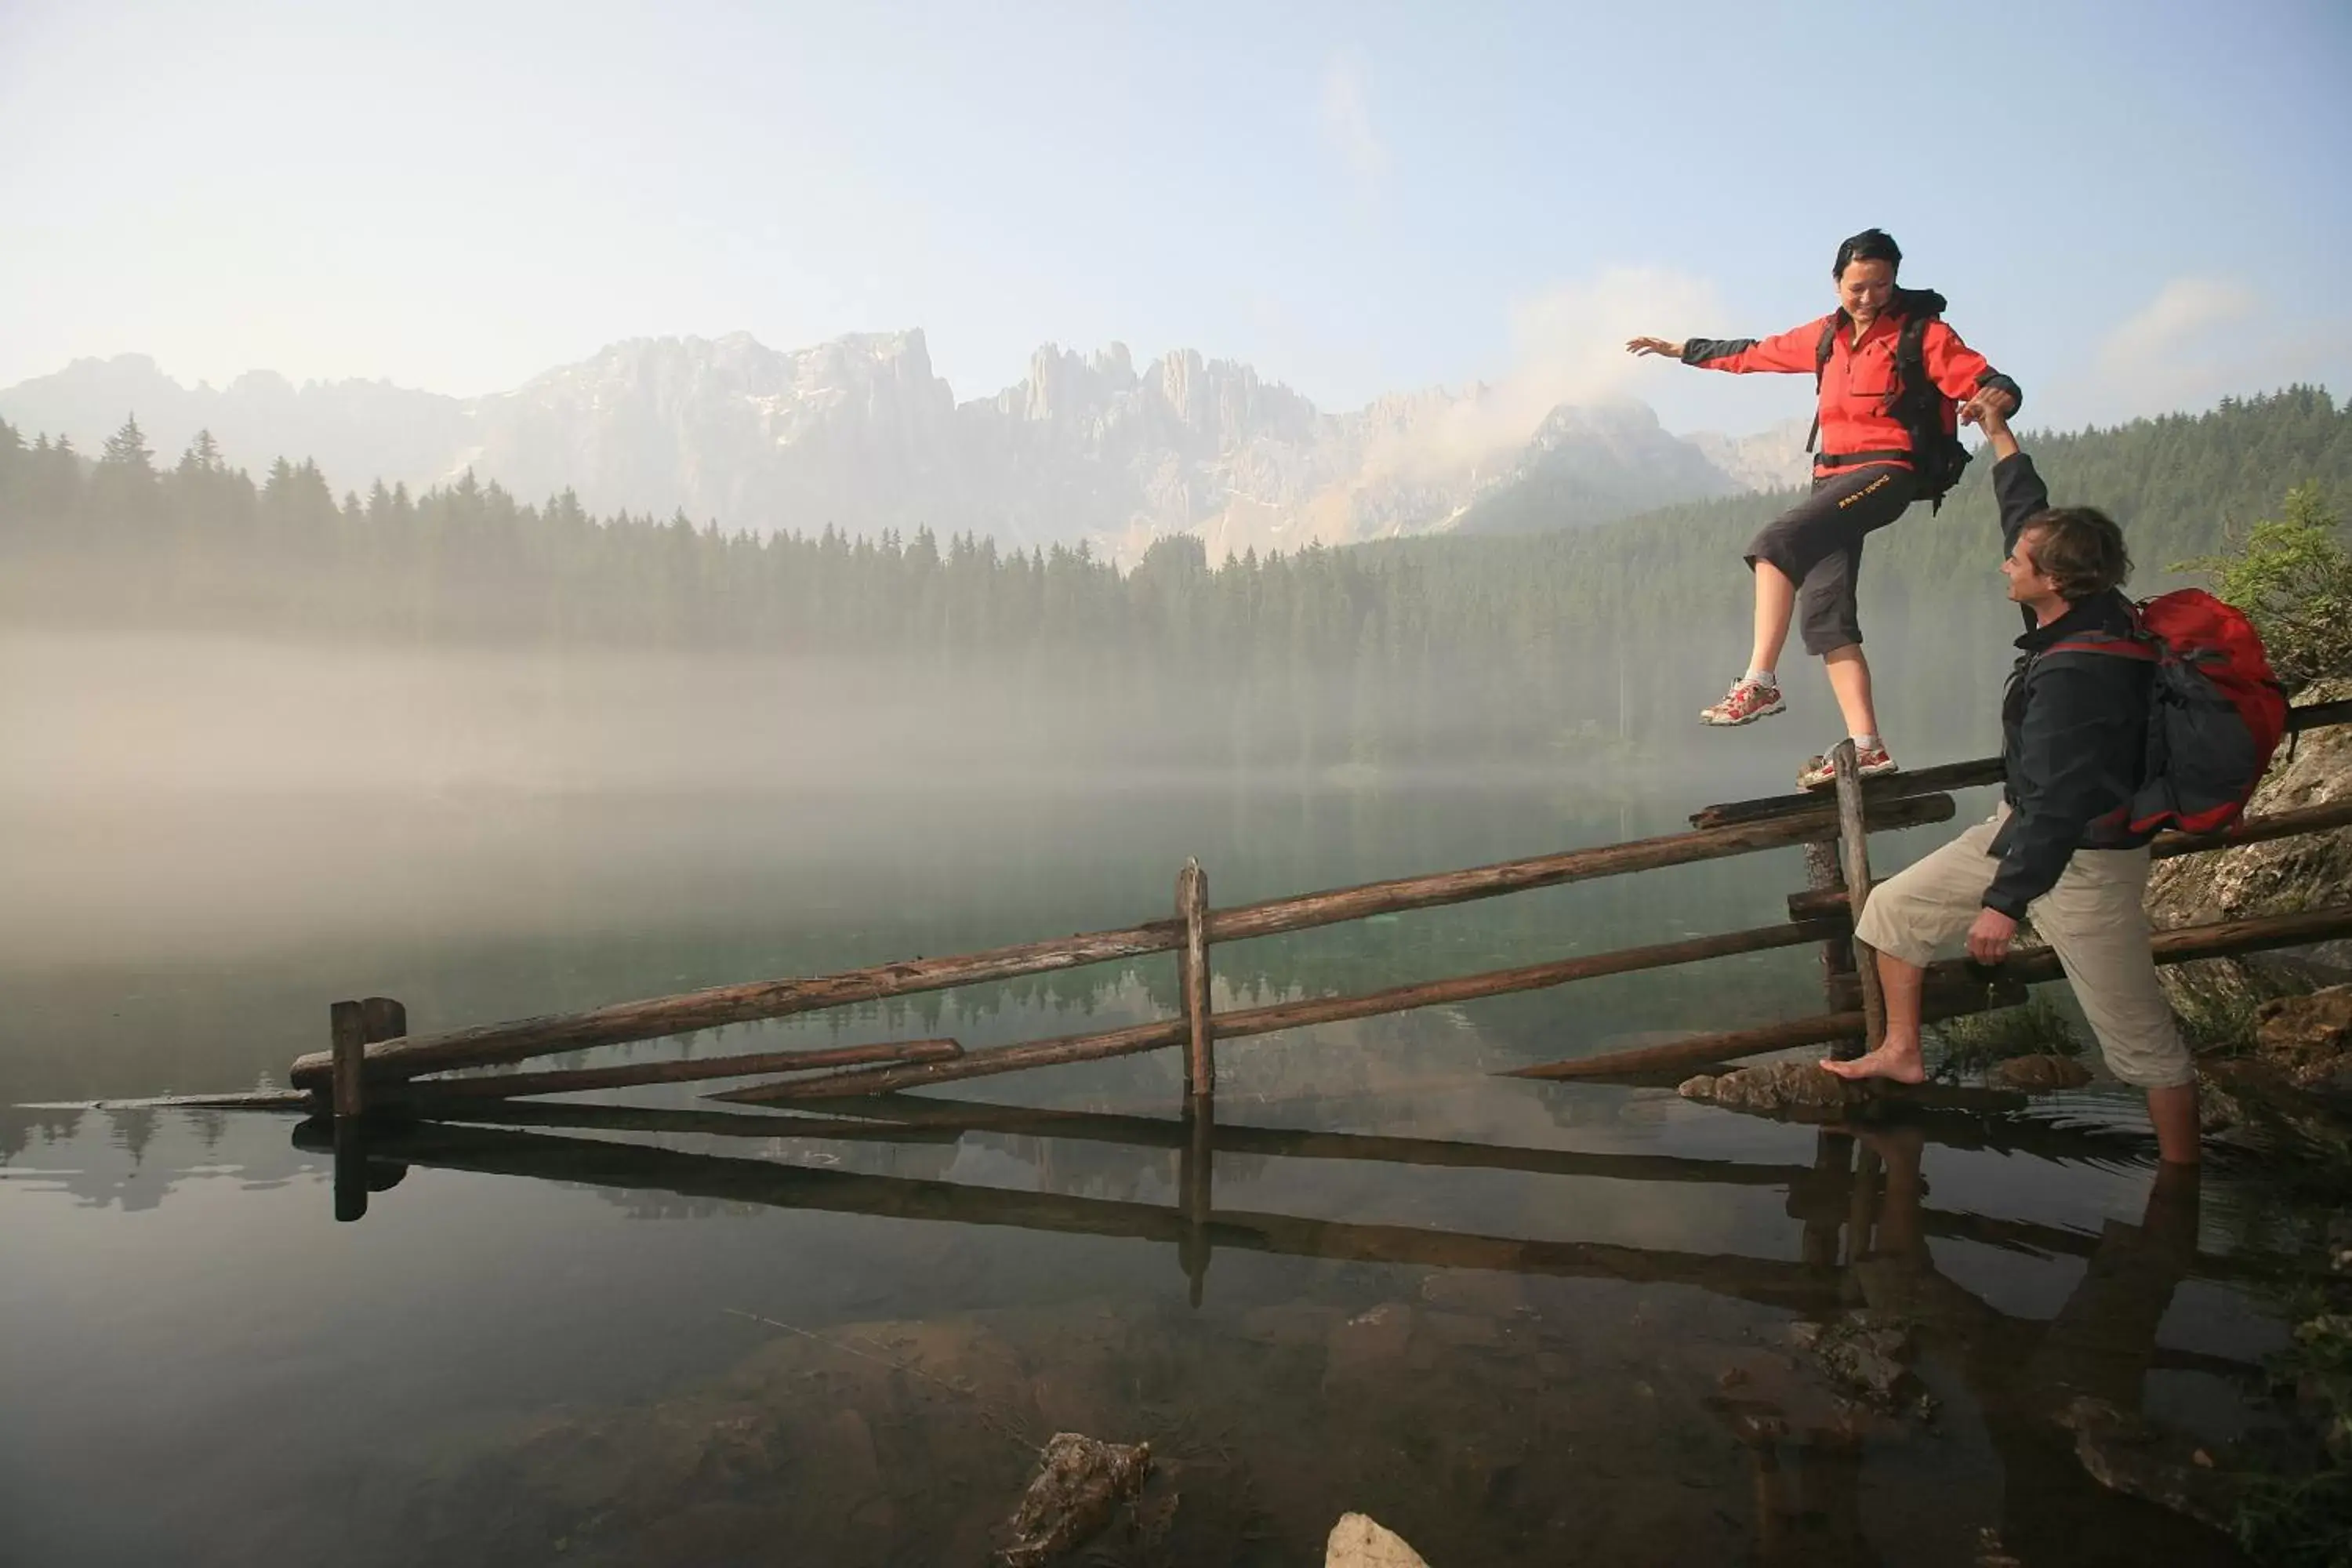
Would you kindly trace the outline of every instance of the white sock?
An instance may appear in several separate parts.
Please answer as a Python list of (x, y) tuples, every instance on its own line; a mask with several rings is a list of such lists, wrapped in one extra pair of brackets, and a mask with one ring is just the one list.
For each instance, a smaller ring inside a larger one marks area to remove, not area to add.
[(1742, 678), (1743, 683), (1777, 688), (1777, 679), (1774, 672), (1768, 670), (1758, 670), (1750, 668)]
[(1873, 733), (1864, 735), (1854, 735), (1853, 739), (1858, 752), (1865, 752), (1880, 748), (1880, 738)]

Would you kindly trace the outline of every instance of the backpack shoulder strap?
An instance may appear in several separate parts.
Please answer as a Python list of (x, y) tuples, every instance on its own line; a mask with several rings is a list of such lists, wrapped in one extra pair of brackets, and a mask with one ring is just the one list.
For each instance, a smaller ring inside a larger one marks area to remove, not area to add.
[(2157, 662), (2162, 658), (2160, 651), (2149, 642), (2137, 638), (2094, 633), (2082, 637), (2055, 644), (2033, 656), (2036, 659), (2058, 653), (2087, 653), (2112, 656), (2145, 662)]
[(1819, 398), (1826, 367), (1832, 355), (1839, 324), (1840, 312), (1833, 312), (1823, 320), (1816, 349), (1816, 400), (1815, 410), (1804, 449), (1809, 453), (1814, 450), (1820, 433)]
[(1917, 399), (1926, 392), (1940, 395), (1928, 378), (1924, 357), (1924, 338), (1928, 326), (1940, 320), (1938, 316), (1923, 313), (1907, 318), (1897, 336), (1894, 355), (1896, 375), (1895, 399)]

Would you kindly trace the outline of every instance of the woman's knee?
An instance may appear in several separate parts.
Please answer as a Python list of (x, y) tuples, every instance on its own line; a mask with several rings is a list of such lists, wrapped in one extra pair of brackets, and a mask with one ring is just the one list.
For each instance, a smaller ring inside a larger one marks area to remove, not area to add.
[(1818, 573), (1806, 581), (1799, 597), (1800, 637), (1808, 654), (1820, 658), (1851, 647), (1858, 651), (1863, 639), (1858, 619), (1858, 608), (1849, 572)]

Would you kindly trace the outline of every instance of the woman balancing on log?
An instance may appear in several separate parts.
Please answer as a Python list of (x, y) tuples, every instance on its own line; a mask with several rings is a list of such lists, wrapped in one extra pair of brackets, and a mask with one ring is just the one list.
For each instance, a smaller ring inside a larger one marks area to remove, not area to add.
[[(2022, 394), (1940, 319), (1947, 301), (1937, 292), (1897, 286), (1901, 249), (1887, 234), (1873, 227), (1842, 242), (1832, 268), (1840, 304), (1827, 316), (1764, 341), (1634, 338), (1626, 346), (1635, 355), (1667, 355), (1701, 369), (1815, 374), (1817, 452), (1811, 494), (1759, 532), (1745, 554), (1756, 586), (1753, 641), (1748, 668), (1724, 698), (1699, 715), (1710, 726), (1739, 726), (1783, 711), (1775, 668), (1796, 609), (1805, 650), (1822, 658), (1865, 777), (1893, 773), (1897, 766), (1881, 738), (1858, 623), (1855, 587), (1865, 536), (1896, 521), (1916, 500), (1938, 506), (1969, 459), (1957, 437), (1964, 405), (1984, 397), (2006, 416), (2019, 407)], [(1834, 778), (1827, 754), (1810, 759), (1798, 773), (1801, 787), (1821, 787)]]

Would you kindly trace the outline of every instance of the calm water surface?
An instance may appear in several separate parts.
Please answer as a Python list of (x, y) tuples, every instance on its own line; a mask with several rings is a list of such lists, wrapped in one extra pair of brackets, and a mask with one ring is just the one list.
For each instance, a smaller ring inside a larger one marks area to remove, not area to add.
[[(290, 1118), (129, 1110), (0, 1110), (0, 1560), (11, 1563), (980, 1563), (1050, 1432), (1151, 1442), (1160, 1468), (1137, 1531), (1104, 1538), (1101, 1563), (1310, 1563), (1341, 1510), (1372, 1511), (1437, 1563), (2230, 1563), (2228, 1544), (2090, 1482), (2052, 1413), (2092, 1392), (2220, 1442), (2243, 1432), (2279, 1326), (2248, 1280), (2264, 1202), (2222, 1170), (2193, 1191), (2158, 1190), (2133, 1102), (2100, 1086), (2010, 1120), (1932, 1119), (1853, 1142), (1686, 1105), (1668, 1091), (1497, 1079), (1496, 1068), (1819, 1009), (1812, 955), (1798, 951), (1226, 1045), (1213, 1128), (1185, 1126), (1172, 1054), (952, 1086), (898, 1125), (844, 1117), (785, 1123), (671, 1090), (635, 1091), (382, 1141), (365, 1220), (333, 1222), (328, 1152)], [(395, 994), (421, 1029), (1121, 924), (1166, 910), (1184, 856), (1200, 856), (1219, 904), (1671, 829), (1695, 803), (1557, 789), (1036, 790), (956, 800), (908, 790), (822, 795), (44, 802), (11, 810), (5, 831), (37, 873), (0, 894), (0, 1104), (253, 1087), (322, 1044), (331, 998)], [(1771, 921), (1802, 874), (1789, 851), (1217, 949), (1220, 1005), (1372, 986)], [(950, 1034), (971, 1048), (1166, 1015), (1173, 966), (1160, 959), (698, 1037), (700, 1053)], [(1788, 1348), (1788, 1326), (1867, 1305), (1918, 1321), (1916, 1378), (1933, 1415), (1855, 1411)], [(1882, 842), (1886, 864), (1934, 844), (1946, 828)]]

